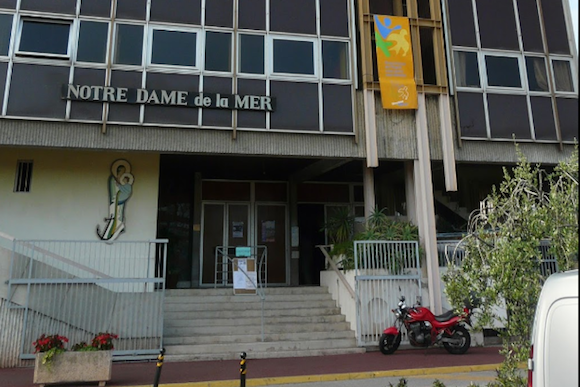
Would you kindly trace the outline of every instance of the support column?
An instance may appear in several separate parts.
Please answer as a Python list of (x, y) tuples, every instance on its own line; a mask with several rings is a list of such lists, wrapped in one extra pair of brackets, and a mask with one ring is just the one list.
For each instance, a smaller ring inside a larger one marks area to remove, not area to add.
[(415, 225), (418, 225), (416, 195), (415, 189), (414, 168), (414, 162), (410, 161), (406, 161), (404, 166), (405, 170), (405, 182), (406, 210), (406, 214), (408, 221)]
[(374, 169), (370, 168), (363, 165), (363, 183), (364, 201), (365, 217), (367, 220), (375, 209), (376, 205), (375, 191), (374, 178)]
[(297, 182), (290, 178), (289, 185), (289, 195), (290, 237), (290, 285), (295, 286), (299, 286), (299, 264), (300, 260), (299, 241), (298, 219), (297, 206)]
[(200, 281), (200, 269), (201, 255), (200, 251), (201, 247), (201, 224), (202, 220), (201, 216), (202, 210), (202, 173), (196, 172), (194, 176), (193, 220), (193, 228), (192, 232), (193, 236), (192, 251), (191, 288), (195, 288), (199, 287)]
[(420, 238), (425, 250), (429, 292), (429, 305), (434, 314), (442, 314), (441, 281), (439, 270), (436, 237), (435, 216), (430, 154), (426, 112), (425, 97), (424, 93), (418, 93), (418, 109), (416, 112), (416, 125), (418, 158), (414, 166), (416, 189), (417, 213)]

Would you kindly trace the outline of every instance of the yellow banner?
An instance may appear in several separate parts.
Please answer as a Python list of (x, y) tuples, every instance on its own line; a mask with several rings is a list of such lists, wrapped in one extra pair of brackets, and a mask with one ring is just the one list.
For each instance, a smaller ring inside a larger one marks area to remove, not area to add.
[(374, 15), (377, 63), (383, 108), (388, 109), (417, 109), (417, 93), (414, 78), (413, 57), (410, 36), (410, 27), (408, 19), (404, 17)]

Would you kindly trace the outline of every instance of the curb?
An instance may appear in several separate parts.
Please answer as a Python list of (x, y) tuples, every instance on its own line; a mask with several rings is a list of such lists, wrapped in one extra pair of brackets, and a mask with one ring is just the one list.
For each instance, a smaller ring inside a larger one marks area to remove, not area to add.
[[(348, 373), (343, 373), (319, 375), (309, 375), (248, 379), (246, 381), (246, 386), (251, 387), (256, 387), (287, 384), (293, 384), (319, 382), (325, 382), (393, 377), (437, 375), (459, 373), (490, 371), (495, 371), (500, 367), (501, 363), (496, 364), (441, 367), (410, 369), (386, 371), (379, 371)], [(223, 380), (221, 381), (210, 381), (160, 384), (159, 387), (240, 387), (240, 380)], [(141, 386), (123, 386), (126, 387), (150, 387), (150, 385), (143, 385)]]

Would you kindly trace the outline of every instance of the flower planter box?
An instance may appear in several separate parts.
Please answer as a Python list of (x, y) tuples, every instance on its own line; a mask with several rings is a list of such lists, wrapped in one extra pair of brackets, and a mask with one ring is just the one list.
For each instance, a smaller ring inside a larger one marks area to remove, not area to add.
[(69, 351), (56, 355), (49, 364), (42, 364), (42, 359), (45, 353), (36, 353), (35, 365), (33, 382), (42, 386), (46, 384), (76, 382), (98, 382), (100, 386), (105, 386), (105, 383), (111, 379), (112, 364), (112, 355), (111, 351), (106, 350), (104, 351), (97, 351), (85, 352)]

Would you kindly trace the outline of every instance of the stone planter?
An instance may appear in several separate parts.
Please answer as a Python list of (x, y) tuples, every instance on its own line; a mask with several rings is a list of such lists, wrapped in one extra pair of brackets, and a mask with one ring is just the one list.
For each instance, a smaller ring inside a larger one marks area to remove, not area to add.
[(111, 379), (112, 364), (112, 355), (111, 351), (93, 351), (89, 352), (75, 351), (69, 351), (56, 355), (49, 364), (42, 364), (43, 353), (36, 353), (33, 383), (42, 385), (42, 387), (46, 384), (57, 383), (80, 382), (98, 382), (100, 386), (105, 386), (105, 383)]

